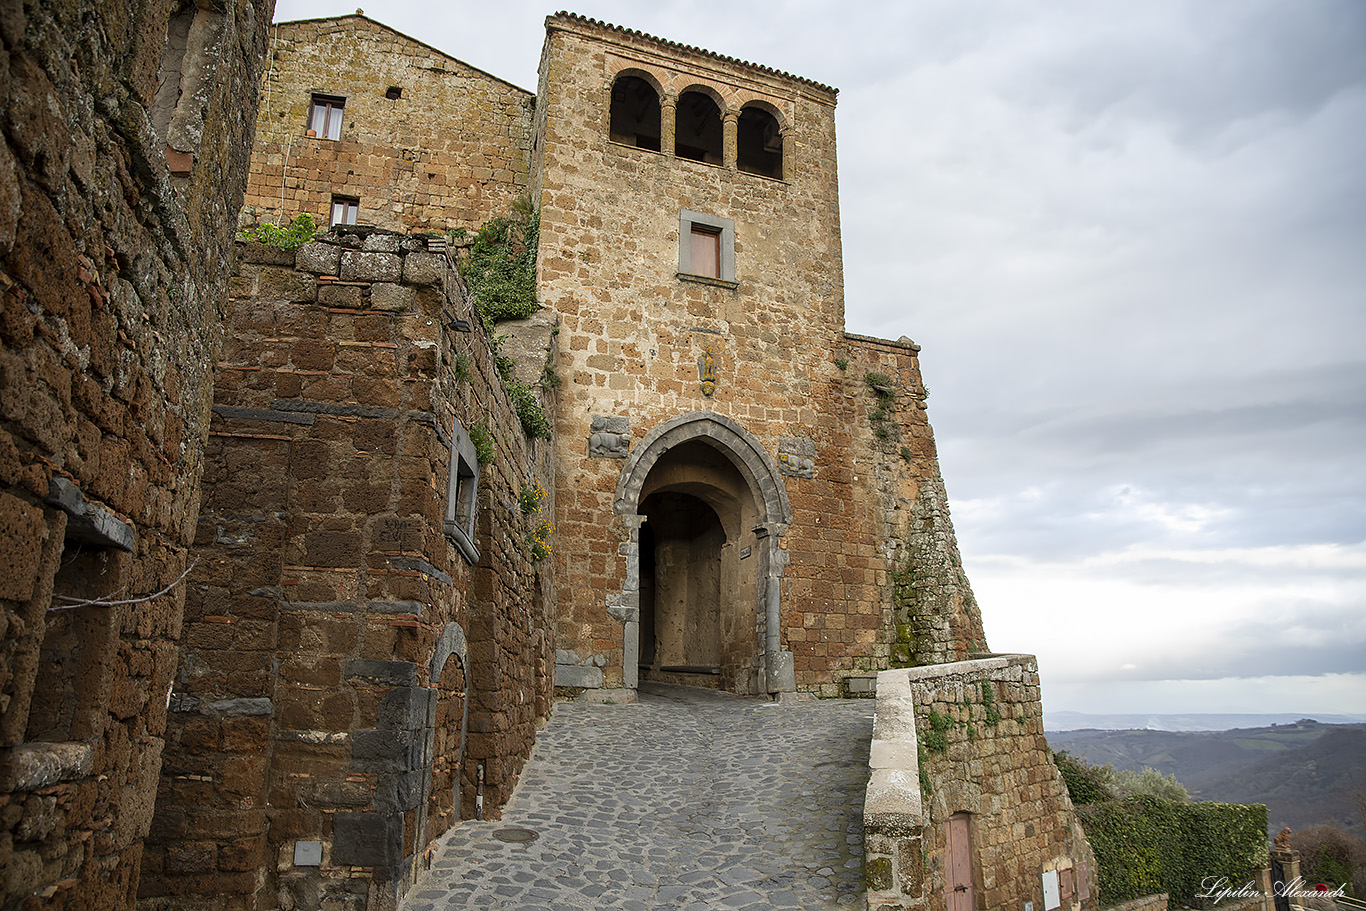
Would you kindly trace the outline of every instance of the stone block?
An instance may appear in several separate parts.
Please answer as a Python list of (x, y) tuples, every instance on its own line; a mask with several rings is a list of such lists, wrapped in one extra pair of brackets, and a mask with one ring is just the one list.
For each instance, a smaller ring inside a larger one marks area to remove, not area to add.
[(33, 594), (45, 531), (42, 510), (6, 493), (0, 493), (0, 566), (6, 567), (6, 571), (0, 574), (0, 598), (17, 601), (27, 601)]
[(406, 255), (404, 259), (403, 274), (404, 283), (414, 285), (434, 285), (442, 282), (446, 268), (446, 261), (444, 256), (430, 253), (414, 252)]
[(398, 865), (403, 860), (403, 815), (395, 813), (361, 813), (339, 812), (333, 815), (333, 842), (331, 858), (333, 864), (372, 867), (387, 870)]
[(381, 698), (377, 711), (376, 726), (379, 730), (394, 731), (413, 731), (423, 726), (427, 715), (428, 700), (427, 695), (431, 690), (405, 686), (400, 686), (392, 689)]
[(565, 687), (588, 688), (593, 689), (602, 687), (603, 683), (602, 671), (596, 667), (575, 666), (556, 664), (554, 675), (554, 685), (558, 687)]
[(373, 252), (346, 250), (341, 254), (340, 278), (345, 281), (395, 282), (400, 281), (402, 270), (402, 257), (395, 253)]
[(298, 270), (315, 274), (335, 276), (339, 274), (341, 250), (338, 246), (328, 243), (309, 243), (301, 246), (296, 253), (295, 265)]
[(356, 658), (348, 660), (346, 666), (346, 678), (364, 678), (383, 685), (413, 687), (416, 681), (416, 668), (411, 662)]
[(416, 289), (399, 284), (388, 282), (377, 282), (372, 286), (370, 303), (371, 309), (388, 312), (410, 312), (416, 307)]
[(407, 771), (411, 738), (409, 732), (384, 730), (363, 730), (354, 732), (352, 736), (352, 770), (360, 772), (393, 773)]
[(395, 233), (377, 232), (369, 235), (364, 238), (361, 245), (361, 250), (371, 252), (398, 253), (402, 250), (403, 236)]
[(90, 775), (94, 767), (94, 751), (91, 745), (81, 742), (58, 742), (22, 744), (13, 748), (4, 764), (5, 774), (0, 779), (0, 787), (4, 792), (31, 791), (64, 781), (82, 778)]
[(361, 287), (353, 285), (335, 285), (323, 284), (318, 287), (318, 305), (330, 308), (351, 309), (359, 310), (363, 308), (364, 300)]
[(418, 769), (405, 773), (382, 776), (374, 793), (374, 807), (378, 812), (400, 812), (416, 808), (421, 804), (423, 783), (427, 774), (425, 769)]

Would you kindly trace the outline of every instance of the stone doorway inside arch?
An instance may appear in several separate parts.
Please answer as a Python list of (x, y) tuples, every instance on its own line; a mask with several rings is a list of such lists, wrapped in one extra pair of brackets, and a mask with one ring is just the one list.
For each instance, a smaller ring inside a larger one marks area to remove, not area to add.
[(670, 450), (654, 467), (645, 484), (639, 514), (646, 518), (640, 533), (640, 671), (641, 679), (714, 687), (737, 693), (763, 692), (755, 555), (758, 517), (752, 494), (737, 470), (722, 454), (700, 442), (689, 442)]
[(711, 412), (696, 412), (665, 423), (646, 436), (626, 461), (615, 508), (635, 531), (620, 603), (637, 609), (623, 614), (627, 660), (635, 659), (625, 675), (630, 687), (633, 669), (640, 679), (717, 688), (740, 694), (782, 693), (796, 690), (790, 651), (782, 649), (779, 626), (781, 583), (786, 554), (778, 545), (790, 519), (790, 507), (776, 466), (755, 439), (734, 422)]

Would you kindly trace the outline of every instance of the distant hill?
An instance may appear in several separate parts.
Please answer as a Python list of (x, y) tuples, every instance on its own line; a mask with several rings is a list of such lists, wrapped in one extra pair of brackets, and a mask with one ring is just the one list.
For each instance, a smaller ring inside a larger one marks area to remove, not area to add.
[(1276, 831), (1285, 824), (1296, 830), (1333, 819), (1361, 833), (1361, 811), (1352, 796), (1358, 788), (1366, 794), (1366, 729), (1354, 727), (1336, 727), (1304, 746), (1275, 752), (1235, 769), (1211, 769), (1202, 774), (1193, 776), (1187, 786), (1197, 798), (1237, 803), (1265, 803), (1268, 807), (1269, 821)]
[(1366, 790), (1366, 725), (1331, 725), (1306, 719), (1297, 723), (1220, 731), (1104, 730), (1051, 732), (1047, 736), (1053, 750), (1068, 750), (1094, 764), (1109, 764), (1118, 769), (1137, 769), (1145, 765), (1176, 776), (1196, 799), (1243, 803), (1266, 803), (1272, 833), (1287, 824), (1296, 830), (1333, 819), (1359, 833), (1363, 822), (1351, 794), (1358, 788)]
[(1044, 712), (1045, 731), (1107, 730), (1218, 731), (1244, 728), (1254, 728), (1295, 723), (1308, 717), (1325, 724), (1343, 724), (1366, 723), (1366, 715), (1280, 714), (1229, 713), (1151, 714), (1094, 714), (1068, 711)]

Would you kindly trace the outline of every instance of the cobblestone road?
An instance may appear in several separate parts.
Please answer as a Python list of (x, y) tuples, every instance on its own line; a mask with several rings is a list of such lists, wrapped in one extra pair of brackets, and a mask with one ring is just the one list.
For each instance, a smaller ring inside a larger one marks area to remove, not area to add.
[(862, 907), (862, 811), (873, 703), (870, 699), (778, 704), (684, 688), (642, 684), (640, 704), (629, 706), (559, 704), (499, 822), (465, 821), (442, 840), (430, 871), (409, 893), (402, 911), (477, 908), (504, 911), (566, 911), (589, 908), (640, 911), (739, 909), (753, 911)]

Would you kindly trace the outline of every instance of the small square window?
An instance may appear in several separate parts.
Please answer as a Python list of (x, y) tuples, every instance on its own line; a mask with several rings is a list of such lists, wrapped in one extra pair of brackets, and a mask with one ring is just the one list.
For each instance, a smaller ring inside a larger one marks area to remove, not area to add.
[(331, 212), (329, 224), (334, 225), (351, 225), (357, 223), (359, 202), (358, 198), (338, 196), (333, 195), (331, 203)]
[(448, 486), (448, 499), (444, 524), (445, 533), (452, 539), (469, 563), (474, 564), (479, 561), (480, 555), (475, 543), (474, 531), (479, 475), (477, 452), (465, 428), (457, 418), (452, 430)]
[(735, 286), (734, 233), (734, 222), (730, 219), (717, 217), (682, 209), (680, 214), (679, 231), (680, 239), (678, 277), (685, 279), (706, 279)]
[(693, 224), (690, 232), (691, 252), (690, 269), (692, 274), (705, 277), (720, 278), (720, 231), (708, 226)]
[(322, 139), (337, 140), (340, 136), (345, 99), (343, 97), (314, 94), (311, 101), (308, 129), (317, 137)]
[(386, 91), (385, 96), (387, 100), (399, 100), (402, 96), (402, 87), (398, 86), (389, 86)]

